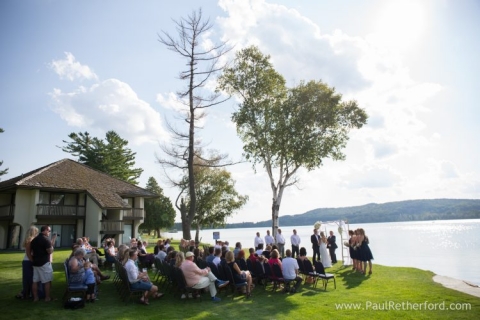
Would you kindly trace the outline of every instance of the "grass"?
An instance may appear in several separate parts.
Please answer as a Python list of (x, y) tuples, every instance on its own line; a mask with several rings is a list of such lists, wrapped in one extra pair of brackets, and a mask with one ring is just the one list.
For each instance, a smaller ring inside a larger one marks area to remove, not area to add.
[[(335, 319), (477, 319), (480, 314), (480, 299), (457, 291), (445, 288), (432, 280), (433, 273), (413, 268), (389, 267), (374, 265), (373, 276), (364, 276), (354, 272), (338, 263), (327, 271), (336, 274), (337, 289), (334, 289), (332, 281), (328, 284), (327, 291), (323, 290), (320, 281), (316, 290), (309, 284), (303, 284), (300, 292), (293, 295), (287, 295), (258, 287), (254, 289), (252, 298), (247, 300), (242, 296), (236, 296), (234, 300), (223, 292), (219, 295), (223, 300), (218, 303), (212, 303), (206, 294), (202, 300), (181, 300), (170, 292), (160, 300), (151, 300), (149, 307), (134, 302), (126, 303), (121, 300), (110, 279), (100, 285), (100, 300), (93, 304), (87, 304), (84, 309), (74, 310), (65, 310), (60, 302), (65, 288), (65, 277), (62, 263), (69, 254), (70, 250), (56, 250), (54, 254), (54, 279), (52, 293), (60, 300), (49, 303), (42, 301), (36, 303), (15, 299), (14, 295), (21, 290), (21, 263), (23, 252), (0, 252), (0, 300), (3, 319), (96, 319), (236, 319), (316, 319), (320, 318)], [(412, 310), (414, 303), (425, 303), (444, 303), (447, 309), (451, 303), (460, 303), (470, 305), (470, 310), (437, 310)], [(362, 310), (337, 310), (335, 304), (357, 303)], [(398, 303), (399, 310), (394, 310), (387, 303)], [(406, 307), (409, 302), (410, 310), (400, 307), (403, 302)], [(112, 274), (108, 269), (106, 273)]]

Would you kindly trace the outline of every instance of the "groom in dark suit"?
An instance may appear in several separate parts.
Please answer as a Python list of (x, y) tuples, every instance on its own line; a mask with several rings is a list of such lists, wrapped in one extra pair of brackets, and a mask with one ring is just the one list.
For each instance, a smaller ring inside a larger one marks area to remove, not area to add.
[(336, 238), (332, 230), (331, 232), (330, 230), (330, 234), (328, 238), (327, 239), (327, 247), (328, 247), (332, 263), (336, 263), (337, 261), (335, 251), (337, 248), (336, 242)]
[(311, 240), (313, 252), (313, 256), (312, 260), (313, 264), (316, 260), (316, 256), (320, 260), (319, 244), (319, 240), (318, 229), (314, 229), (314, 233), (311, 237)]

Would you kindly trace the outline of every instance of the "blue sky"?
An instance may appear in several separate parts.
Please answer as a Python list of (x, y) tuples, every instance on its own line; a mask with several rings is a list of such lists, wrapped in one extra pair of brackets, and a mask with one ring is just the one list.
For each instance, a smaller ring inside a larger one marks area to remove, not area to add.
[[(237, 50), (252, 44), (258, 45), (263, 53), (271, 55), (274, 66), (292, 87), (303, 80), (321, 79), (337, 89), (347, 99), (356, 99), (370, 116), (369, 125), (352, 133), (346, 150), (347, 160), (340, 162), (325, 161), (324, 166), (312, 172), (299, 172), (300, 184), (285, 191), (279, 215), (298, 214), (319, 207), (338, 207), (414, 199), (451, 198), (480, 198), (479, 108), (477, 102), (480, 47), (480, 3), (474, 0), (412, 1), (266, 1), (261, 0), (179, 1), (62, 1), (52, 0), (22, 1), (6, 0), (0, 2), (0, 126), (6, 131), (0, 135), (0, 158), (9, 172), (3, 180), (71, 156), (60, 149), (70, 132), (88, 131), (91, 135), (103, 138), (107, 130), (116, 130), (137, 154), (137, 166), (145, 169), (139, 184), (143, 187), (150, 176), (155, 177), (173, 202), (178, 191), (167, 186), (155, 157), (162, 154), (158, 143), (168, 142), (165, 120), (174, 121), (180, 111), (174, 93), (185, 85), (176, 78), (186, 63), (158, 42), (158, 33), (175, 31), (173, 22), (201, 7), (205, 18), (210, 18), (215, 28), (202, 42), (228, 40)], [(249, 163), (230, 167), (239, 193), (250, 195), (250, 202), (228, 222), (266, 220), (270, 218), (271, 192), (266, 174), (260, 170), (255, 175)], [(240, 160), (242, 145), (230, 120), (237, 101), (232, 100), (209, 110), (199, 137), (212, 148), (228, 153), (233, 160)]]

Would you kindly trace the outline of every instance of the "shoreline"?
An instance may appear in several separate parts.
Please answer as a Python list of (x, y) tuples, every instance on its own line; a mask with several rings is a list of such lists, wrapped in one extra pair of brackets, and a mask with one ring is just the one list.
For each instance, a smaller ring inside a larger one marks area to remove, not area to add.
[(476, 285), (463, 280), (461, 280), (445, 276), (434, 275), (432, 279), (433, 281), (442, 285), (447, 288), (455, 290), (464, 293), (480, 298), (480, 287)]

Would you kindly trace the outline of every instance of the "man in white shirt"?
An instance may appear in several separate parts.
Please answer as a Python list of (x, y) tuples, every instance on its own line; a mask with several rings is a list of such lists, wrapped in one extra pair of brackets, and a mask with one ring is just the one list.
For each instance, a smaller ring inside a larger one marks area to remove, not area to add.
[(214, 252), (215, 257), (212, 262), (218, 267), (221, 261), (222, 251), (220, 248), (216, 248)]
[(286, 293), (289, 289), (292, 294), (298, 291), (302, 281), (302, 278), (298, 274), (299, 266), (297, 260), (291, 257), (291, 250), (287, 249), (286, 252), (286, 257), (282, 261), (282, 269), (283, 279), (288, 280), (295, 281), (295, 285), (292, 289), (289, 282), (287, 287), (284, 289)]
[(278, 250), (282, 258), (285, 256), (285, 252), (284, 248), (285, 244), (285, 239), (281, 233), (281, 229), (279, 229), (277, 230), (276, 239), (276, 244), (278, 248)]
[(267, 231), (266, 230), (267, 234), (265, 237), (265, 242), (266, 246), (271, 246), (273, 245), (275, 241), (273, 237), (270, 235), (270, 231), (268, 229)]
[(260, 233), (258, 232), (257, 231), (256, 236), (254, 240), (254, 244), (255, 250), (259, 250), (258, 249), (259, 244), (264, 244), (264, 242), (262, 238), (260, 237)]
[(294, 228), (293, 233), (293, 234), (291, 237), (292, 254), (292, 258), (298, 257), (299, 255), (299, 248), (301, 241), (300, 237), (297, 234), (297, 232)]

